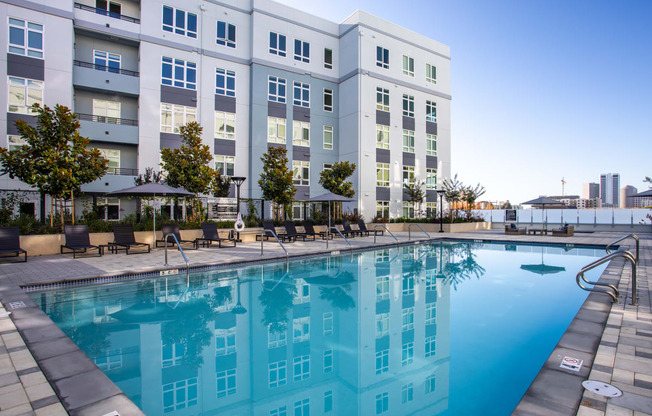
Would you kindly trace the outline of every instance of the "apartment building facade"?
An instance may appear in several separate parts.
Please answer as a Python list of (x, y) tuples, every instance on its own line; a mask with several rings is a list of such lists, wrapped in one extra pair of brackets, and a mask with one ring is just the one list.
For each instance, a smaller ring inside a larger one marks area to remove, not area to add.
[[(117, 219), (135, 209), (134, 201), (106, 198), (106, 193), (133, 185), (134, 177), (149, 167), (160, 170), (160, 149), (180, 146), (179, 125), (195, 120), (203, 126), (202, 140), (214, 151), (214, 166), (226, 175), (247, 177), (240, 194), (248, 199), (262, 197), (257, 181), (262, 171), (261, 156), (269, 146), (285, 146), (297, 188), (296, 201), (303, 201), (326, 192), (319, 184), (320, 173), (336, 161), (347, 160), (358, 165), (352, 179), (356, 195), (348, 210), (358, 209), (368, 221), (377, 215), (390, 217), (417, 216), (403, 191), (404, 184), (423, 182), (427, 197), (420, 209), (436, 209), (436, 191), (442, 178), (450, 176), (450, 54), (447, 46), (358, 10), (339, 24), (268, 0), (207, 1), (55, 0), (46, 3), (15, 0), (0, 2), (0, 16), (9, 26), (0, 36), (8, 48), (0, 67), (5, 79), (6, 112), (0, 112), (0, 123), (7, 126), (0, 145), (12, 147), (23, 144), (14, 123), (18, 119), (34, 122), (28, 106), (36, 102), (50, 106), (67, 105), (79, 115), (82, 134), (110, 160), (108, 175), (81, 188), (98, 203), (108, 205), (106, 219)], [(0, 190), (30, 190), (27, 185), (1, 176)], [(40, 202), (36, 194), (28, 194), (38, 212)]]

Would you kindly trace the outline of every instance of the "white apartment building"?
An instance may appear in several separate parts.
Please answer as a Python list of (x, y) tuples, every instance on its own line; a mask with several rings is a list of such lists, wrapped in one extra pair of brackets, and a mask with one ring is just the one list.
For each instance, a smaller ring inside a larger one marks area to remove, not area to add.
[[(180, 146), (179, 126), (194, 119), (203, 126), (203, 142), (212, 148), (215, 166), (225, 175), (246, 177), (241, 197), (261, 198), (257, 182), (262, 170), (261, 156), (269, 146), (286, 146), (297, 189), (296, 200), (301, 201), (326, 192), (319, 184), (319, 173), (336, 161), (347, 160), (358, 165), (352, 179), (356, 195), (348, 210), (358, 209), (368, 221), (377, 215), (391, 217), (414, 216), (402, 184), (423, 181), (427, 192), (424, 208), (436, 209), (436, 188), (450, 173), (450, 52), (447, 46), (359, 10), (338, 24), (268, 0), (190, 1), (77, 0), (0, 1), (0, 18), (7, 22), (8, 31), (0, 31), (0, 41), (8, 46), (0, 64), (6, 112), (0, 112), (3, 129), (0, 146), (16, 146), (22, 144), (14, 123), (18, 119), (34, 122), (28, 106), (36, 102), (50, 106), (61, 104), (72, 108), (81, 119), (81, 134), (90, 138), (92, 146), (100, 148), (111, 163), (108, 175), (82, 188), (96, 203), (108, 205), (107, 219), (118, 219), (135, 209), (134, 201), (105, 198), (107, 192), (132, 186), (135, 176), (149, 167), (160, 169), (160, 148)], [(30, 190), (27, 185), (3, 176), (0, 180), (1, 191)], [(42, 201), (33, 192), (29, 209), (38, 212)]]

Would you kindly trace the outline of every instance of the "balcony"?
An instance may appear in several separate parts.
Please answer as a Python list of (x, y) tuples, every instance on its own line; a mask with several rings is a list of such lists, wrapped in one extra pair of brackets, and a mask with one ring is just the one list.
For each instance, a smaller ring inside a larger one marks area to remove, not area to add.
[(129, 176), (137, 176), (138, 174), (138, 169), (134, 168), (109, 168), (106, 174), (107, 175)]
[(75, 86), (98, 91), (108, 91), (133, 96), (139, 96), (139, 72), (136, 71), (109, 67), (92, 63), (75, 60), (73, 70), (73, 83)]
[[(110, 172), (101, 178), (97, 180), (82, 186), (82, 192), (105, 193), (135, 186), (134, 180), (137, 175), (137, 169), (119, 168), (116, 170), (124, 173), (115, 175), (110, 173)], [(130, 171), (134, 175), (127, 175)]]
[(139, 136), (138, 121), (136, 120), (77, 113), (80, 123), (80, 135), (89, 137), (93, 141), (99, 141), (115, 143), (132, 144), (139, 144)]
[(113, 12), (83, 4), (79, 3), (74, 3), (74, 8), (95, 13), (100, 15), (107, 16), (112, 18), (117, 19), (136, 24), (140, 24), (140, 19)]

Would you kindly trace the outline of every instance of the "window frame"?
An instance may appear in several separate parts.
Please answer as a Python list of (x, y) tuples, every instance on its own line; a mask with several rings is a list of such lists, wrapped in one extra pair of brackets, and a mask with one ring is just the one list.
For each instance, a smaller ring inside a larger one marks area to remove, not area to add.
[(376, 187), (390, 187), (390, 164), (388, 163), (376, 162)]
[(389, 69), (389, 49), (385, 48), (381, 46), (377, 45), (376, 50), (376, 66), (380, 67), (384, 69)]
[[(215, 93), (218, 95), (233, 97), (237, 96), (236, 95), (236, 72), (222, 68), (216, 68), (216, 86)], [(223, 86), (220, 86), (220, 80), (222, 80)], [(232, 83), (232, 87), (228, 84)]]
[(390, 110), (390, 101), (389, 90), (381, 87), (376, 87), (376, 109), (379, 110), (389, 112)]
[(431, 83), (436, 84), (436, 66), (428, 63), (426, 63), (426, 81)]
[[(163, 4), (162, 23), (162, 30), (168, 32), (196, 39), (198, 35), (198, 23), (197, 14), (188, 12), (188, 11)], [(166, 23), (166, 9), (170, 9), (172, 12), (172, 23)], [(184, 14), (183, 21), (183, 27), (177, 25), (179, 21), (180, 14)], [(189, 28), (191, 21), (191, 16), (194, 17), (194, 23), (195, 29), (194, 31)]]
[[(334, 94), (333, 89), (329, 88), (324, 88), (323, 91), (323, 110), (326, 112), (333, 112), (334, 110)], [(330, 96), (330, 105), (327, 104), (328, 99)]]
[(429, 156), (437, 156), (437, 135), (431, 134), (426, 134), (426, 155)]
[(215, 170), (219, 172), (222, 176), (226, 176), (231, 177), (235, 175), (235, 156), (229, 155), (214, 154), (213, 158), (215, 166)]
[[(293, 138), (292, 142), (293, 146), (297, 146), (310, 147), (310, 122), (305, 122), (301, 121), (293, 120)], [(307, 133), (307, 138), (305, 137)]]
[(305, 161), (293, 160), (293, 181), (294, 185), (303, 186), (310, 186), (310, 161)]
[[(376, 124), (376, 148), (385, 149), (390, 149), (390, 126), (380, 125), (382, 124)], [(378, 139), (382, 136), (382, 140)]]
[[(8, 53), (30, 57), (38, 59), (44, 59), (44, 25), (26, 20), (7, 16), (7, 43)], [(14, 34), (16, 30), (22, 31), (22, 45), (11, 43), (12, 39), (12, 27), (14, 30)], [(30, 34), (38, 34), (40, 37), (40, 48), (30, 47)], [(22, 22), (23, 24), (19, 26), (18, 22)], [(18, 51), (22, 49), (22, 52)]]
[[(277, 102), (285, 104), (287, 97), (287, 79), (272, 75), (268, 75), (268, 101)], [(281, 96), (280, 90), (283, 89), (283, 93)], [(272, 92), (272, 85), (274, 88), (274, 92)]]
[(403, 108), (402, 112), (403, 116), (414, 118), (414, 107), (415, 101), (413, 96), (407, 94), (403, 94)]
[(402, 69), (403, 74), (409, 76), (409, 77), (413, 77), (415, 76), (414, 69), (414, 58), (410, 57), (406, 55), (403, 55), (403, 71)]
[(305, 63), (310, 63), (310, 43), (296, 38), (294, 40), (294, 60)]
[(426, 172), (425, 187), (426, 190), (436, 190), (437, 188), (437, 173), (438, 173), (436, 168), (426, 168)]
[[(161, 109), (160, 132), (179, 134), (179, 127), (191, 121), (196, 121), (197, 117), (197, 108), (193, 107), (161, 102)], [(163, 111), (169, 112), (172, 124), (168, 125), (163, 123), (164, 120)], [(181, 115), (181, 119), (182, 123), (176, 125), (175, 122), (177, 115)]]
[[(334, 56), (333, 55), (333, 50), (329, 48), (324, 48), (324, 68), (329, 69), (333, 69)], [(328, 59), (329, 55), (330, 53), (330, 60)]]
[[(197, 86), (197, 68), (196, 63), (166, 56), (162, 56), (161, 61), (161, 84), (183, 89), (196, 90)], [(165, 77), (165, 71), (168, 67), (170, 72), (170, 77)], [(182, 74), (182, 78), (178, 80), (177, 76), (180, 72)], [(189, 81), (191, 73), (193, 75), (194, 81)]]
[[(120, 73), (121, 66), (121, 54), (101, 50), (93, 49), (93, 61), (94, 69), (101, 71), (115, 73)], [(97, 59), (104, 60), (104, 64), (100, 63), (98, 65)], [(117, 67), (109, 65), (111, 63), (117, 63)], [(103, 54), (105, 56), (100, 56)]]
[[(234, 140), (236, 139), (236, 113), (232, 113), (223, 111), (215, 111), (214, 116), (215, 126), (214, 137), (215, 139)], [(221, 131), (219, 128), (223, 126), (224, 127)], [(231, 130), (229, 131), (228, 127), (231, 127)]]
[[(301, 107), (310, 108), (310, 84), (298, 81), (293, 81), (293, 105)], [(297, 91), (299, 93), (299, 97), (297, 100)]]
[[(333, 126), (324, 125), (323, 128), (323, 149), (328, 150), (333, 150), (334, 146), (334, 142), (333, 141), (334, 137), (334, 133)], [(328, 135), (330, 135), (330, 139), (328, 142), (327, 139)]]
[[(32, 104), (37, 103), (42, 106), (44, 101), (44, 81), (11, 76), (7, 76), (7, 91), (8, 97), (7, 102), (8, 108), (6, 112), (22, 114), (37, 114), (32, 109)], [(17, 89), (19, 86), (22, 90), (23, 99), (21, 104), (16, 101), (12, 104), (11, 98), (12, 96), (12, 88)], [(39, 91), (40, 100), (30, 100), (30, 91)], [(15, 82), (20, 81), (22, 85), (14, 84), (12, 86), (12, 80)], [(12, 111), (12, 106), (16, 108)]]
[[(287, 57), (287, 36), (279, 33), (270, 31), (268, 53), (282, 57)], [(276, 47), (272, 47), (272, 41), (273, 35), (275, 35), (276, 41)], [(280, 46), (281, 37), (283, 40), (284, 46), (282, 49)]]
[[(120, 124), (121, 112), (121, 101), (116, 101), (93, 98), (92, 101), (92, 114), (94, 118), (94, 121), (110, 124)], [(117, 116), (109, 115), (111, 111), (115, 111), (115, 109), (108, 108), (111, 106), (117, 104)], [(100, 114), (100, 111), (95, 110), (105, 110), (104, 114)]]
[[(232, 24), (225, 21), (217, 20), (216, 23), (216, 44), (232, 48), (236, 48), (236, 36), (237, 26)], [(220, 29), (221, 25), (223, 30), (223, 36), (220, 36)]]
[(415, 151), (415, 131), (413, 130), (403, 129), (403, 135), (402, 133), (403, 142), (402, 151), (405, 152), (410, 153), (414, 153)]
[(437, 123), (437, 111), (436, 102), (428, 100), (426, 100), (426, 121), (430, 122)]
[[(287, 120), (284, 118), (274, 117), (268, 116), (267, 142), (270, 143), (286, 144), (287, 140)], [(274, 136), (270, 135), (271, 129), (274, 126), (276, 134)], [(285, 133), (281, 136), (279, 129), (280, 126), (282, 126)], [(282, 119), (282, 123), (278, 122)], [(275, 138), (275, 140), (272, 139)]]

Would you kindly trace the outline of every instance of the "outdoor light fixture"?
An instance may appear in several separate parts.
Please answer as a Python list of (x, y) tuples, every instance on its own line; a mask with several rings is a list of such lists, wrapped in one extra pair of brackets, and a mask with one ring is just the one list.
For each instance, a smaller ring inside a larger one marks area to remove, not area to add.
[[(240, 212), (240, 188), (242, 184), (246, 179), (246, 177), (235, 177), (235, 176), (230, 178), (232, 182), (236, 185), (237, 189), (237, 213), (239, 216)], [(242, 242), (242, 241), (239, 237), (239, 231), (236, 238), (236, 242)]]
[(240, 276), (238, 276), (237, 289), (237, 304), (232, 308), (231, 312), (236, 315), (240, 315), (246, 313), (247, 309), (241, 304), (240, 295), (240, 285), (241, 283)]
[(440, 189), (436, 190), (436, 191), (440, 198), (440, 228), (439, 232), (441, 233), (445, 232), (443, 230), (443, 196), (445, 192), (444, 190)]

